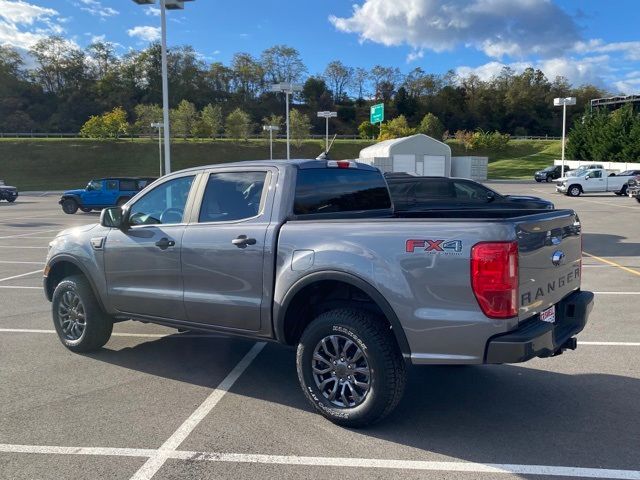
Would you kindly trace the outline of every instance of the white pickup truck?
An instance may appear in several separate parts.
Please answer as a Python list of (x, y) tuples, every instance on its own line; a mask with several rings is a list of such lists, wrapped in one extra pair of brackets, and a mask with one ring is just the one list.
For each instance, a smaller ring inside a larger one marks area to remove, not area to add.
[(631, 175), (616, 174), (610, 174), (607, 170), (600, 168), (585, 170), (567, 177), (559, 179), (556, 184), (556, 191), (571, 196), (578, 196), (584, 193), (607, 192), (613, 192), (619, 195), (625, 195), (628, 181), (631, 177)]

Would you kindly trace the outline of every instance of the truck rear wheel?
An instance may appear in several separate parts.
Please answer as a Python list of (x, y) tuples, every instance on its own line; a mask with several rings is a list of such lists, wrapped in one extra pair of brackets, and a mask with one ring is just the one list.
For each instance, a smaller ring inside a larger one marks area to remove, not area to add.
[(62, 206), (64, 213), (69, 214), (75, 214), (77, 211), (79, 207), (77, 203), (74, 199), (68, 198), (63, 201)]
[(297, 348), (296, 362), (299, 381), (307, 399), (318, 412), (334, 423), (349, 427), (362, 427), (381, 420), (395, 408), (402, 397), (406, 381), (406, 369), (400, 350), (388, 325), (368, 312), (352, 309), (336, 309), (322, 314), (310, 323), (304, 331)]
[(55, 329), (63, 345), (73, 352), (89, 352), (100, 348), (107, 343), (112, 333), (113, 321), (101, 308), (86, 278), (78, 275), (65, 278), (57, 285), (52, 298), (52, 313)]

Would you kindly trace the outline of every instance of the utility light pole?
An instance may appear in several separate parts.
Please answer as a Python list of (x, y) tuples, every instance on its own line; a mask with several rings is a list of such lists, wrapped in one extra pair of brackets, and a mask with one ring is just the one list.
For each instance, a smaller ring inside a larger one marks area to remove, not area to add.
[(269, 131), (270, 145), (270, 160), (273, 160), (273, 132), (275, 131), (279, 131), (279, 126), (273, 125), (264, 125), (263, 127), (263, 131)]
[(289, 96), (296, 92), (302, 92), (302, 85), (288, 82), (282, 82), (277, 84), (272, 85), (271, 90), (272, 92), (276, 92), (285, 93), (286, 103), (286, 130), (287, 156), (287, 160), (290, 160), (290, 132), (289, 109)]
[(562, 135), (562, 158), (561, 177), (564, 177), (565, 165), (565, 143), (566, 121), (566, 109), (567, 105), (571, 106), (576, 104), (576, 97), (568, 97), (564, 98), (554, 98), (554, 106), (563, 106)]
[[(184, 9), (184, 2), (195, 1), (193, 0), (159, 0), (161, 16), (161, 46), (162, 68), (163, 112), (164, 145), (165, 147), (165, 174), (169, 174), (171, 170), (170, 130), (169, 109), (168, 75), (166, 23), (166, 10), (180, 10)], [(133, 0), (136, 4), (143, 5), (151, 5), (156, 3), (156, 0)]]
[(325, 145), (325, 153), (328, 153), (329, 147), (329, 118), (333, 118), (337, 117), (337, 112), (327, 111), (319, 111), (321, 112), (317, 112), (317, 117), (321, 118), (325, 118), (326, 122)]
[(159, 156), (159, 176), (162, 177), (162, 129), (164, 125), (163, 123), (151, 123), (150, 127), (158, 129), (158, 136)]

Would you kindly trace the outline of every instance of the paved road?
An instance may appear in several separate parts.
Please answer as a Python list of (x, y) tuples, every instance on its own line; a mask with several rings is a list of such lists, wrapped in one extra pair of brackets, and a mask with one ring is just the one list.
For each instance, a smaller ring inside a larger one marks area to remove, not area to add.
[(520, 365), (469, 367), (431, 367), (412, 370), (406, 395), (397, 411), (384, 423), (365, 430), (341, 430), (309, 410), (296, 381), (293, 351), (279, 346), (214, 336), (178, 335), (171, 329), (132, 322), (116, 324), (114, 338), (98, 353), (77, 356), (64, 349), (53, 334), (48, 302), (42, 297), (40, 272), (48, 243), (59, 229), (97, 221), (97, 214), (63, 215), (53, 196), (25, 196), (14, 205), (0, 204), (0, 479), (74, 479), (315, 478), (346, 477), (355, 479), (388, 478), (500, 479), (587, 476), (598, 478), (640, 478), (640, 242), (640, 206), (633, 200), (606, 195), (571, 198), (554, 195), (552, 185), (499, 183), (491, 186), (504, 193), (539, 195), (553, 200), (558, 207), (577, 209), (585, 228), (583, 288), (597, 292), (595, 309), (577, 350), (553, 359), (536, 360)]

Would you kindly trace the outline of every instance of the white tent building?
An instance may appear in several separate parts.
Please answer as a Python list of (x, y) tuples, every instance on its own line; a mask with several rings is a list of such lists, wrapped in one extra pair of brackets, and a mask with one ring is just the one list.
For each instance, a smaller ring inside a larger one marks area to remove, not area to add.
[(377, 167), (383, 172), (404, 172), (427, 176), (451, 176), (451, 150), (448, 145), (424, 134), (417, 134), (412, 136), (383, 141), (361, 150), (358, 161)]

